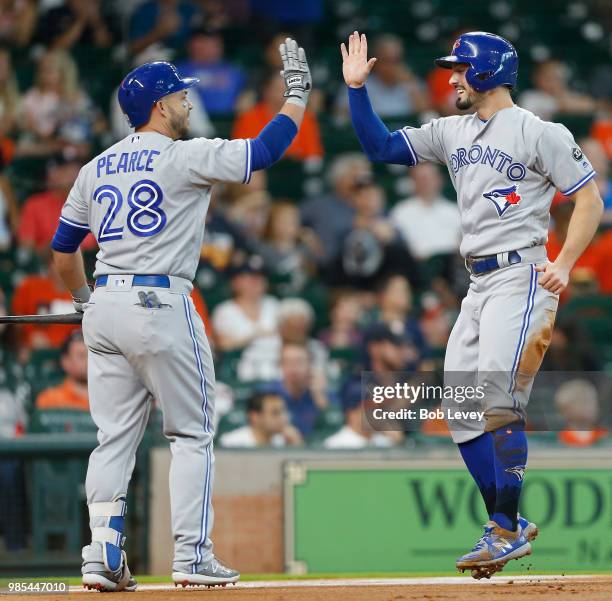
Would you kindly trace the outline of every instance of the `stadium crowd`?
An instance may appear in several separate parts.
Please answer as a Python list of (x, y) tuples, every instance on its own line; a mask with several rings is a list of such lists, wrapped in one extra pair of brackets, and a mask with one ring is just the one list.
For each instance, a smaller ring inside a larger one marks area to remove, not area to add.
[[(456, 198), (445, 174), (435, 164), (381, 171), (366, 160), (349, 128), (346, 91), (341, 83), (336, 43), (322, 35), (323, 23), (334, 18), (333, 37), (343, 33), (358, 13), (334, 11), (322, 0), (267, 1), (256, 0), (153, 0), (112, 2), (73, 0), (0, 0), (0, 311), (13, 314), (60, 313), (72, 310), (71, 296), (61, 283), (50, 260), (49, 247), (62, 205), (81, 166), (98, 151), (130, 132), (115, 97), (121, 74), (147, 60), (174, 60), (183, 74), (201, 78), (192, 95), (191, 136), (254, 137), (283, 102), (277, 47), (287, 31), (296, 35), (312, 57), (315, 86), (302, 128), (283, 160), (268, 173), (256, 172), (250, 184), (217, 186), (207, 220), (205, 241), (193, 296), (215, 350), (219, 383), (218, 444), (229, 447), (279, 446), (319, 443), (330, 449), (401, 445), (405, 434), (372, 432), (362, 418), (359, 371), (440, 371), (445, 345), (469, 279), (458, 253), (460, 230)], [(612, 151), (612, 72), (608, 65), (592, 66), (593, 79), (574, 80), (570, 65), (554, 54), (554, 47), (535, 61), (516, 102), (543, 118), (580, 123), (580, 145), (598, 172), (597, 181), (607, 211), (600, 232), (573, 271), (544, 369), (601, 371), (612, 364), (609, 340), (602, 342), (571, 307), (582, 298), (594, 298), (602, 307), (612, 293), (612, 181), (608, 170)], [(74, 326), (1, 326), (0, 437), (14, 437), (30, 431), (35, 412), (56, 410), (87, 411), (85, 346)], [(435, 116), (457, 113), (445, 71), (411, 63), (417, 43), (388, 31), (377, 31), (372, 48), (379, 61), (367, 86), (375, 109), (387, 122), (420, 124)], [(553, 203), (548, 249), (553, 260), (563, 243), (573, 203), (559, 193)], [(558, 436), (560, 444), (591, 445), (607, 435), (594, 418), (587, 437)], [(97, 246), (91, 234), (82, 245), (91, 276)], [(587, 392), (565, 387), (556, 402), (562, 414), (570, 396)], [(238, 54), (234, 41), (250, 31), (249, 53)], [(10, 462), (0, 462), (0, 482), (12, 477)], [(438, 42), (443, 49), (454, 37), (451, 31)]]

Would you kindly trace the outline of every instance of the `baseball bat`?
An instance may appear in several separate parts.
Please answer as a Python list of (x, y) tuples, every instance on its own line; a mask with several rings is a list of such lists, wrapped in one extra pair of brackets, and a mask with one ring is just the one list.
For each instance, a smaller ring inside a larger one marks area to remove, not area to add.
[(0, 324), (6, 323), (7, 324), (80, 324), (82, 321), (83, 314), (79, 312), (73, 312), (75, 313), (59, 314), (46, 314), (24, 315), (14, 315), (0, 316)]

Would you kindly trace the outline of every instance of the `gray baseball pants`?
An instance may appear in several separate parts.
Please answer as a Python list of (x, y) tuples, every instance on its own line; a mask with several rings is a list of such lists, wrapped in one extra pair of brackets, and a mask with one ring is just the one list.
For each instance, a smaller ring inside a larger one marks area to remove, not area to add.
[[(484, 421), (471, 420), (448, 425), (455, 443), (467, 442), (487, 431), (492, 431), (511, 423), (525, 419), (525, 412), (533, 383), (551, 339), (559, 297), (539, 286), (535, 266), (546, 261), (545, 247), (535, 247), (521, 252), (525, 262), (496, 270), (481, 276), (472, 276), (468, 292), (462, 303), (460, 313), (449, 338), (445, 360), (445, 385), (469, 382), (484, 387), (485, 395), (482, 401)], [(453, 403), (444, 403), (446, 409)]]
[[(215, 375), (211, 352), (202, 322), (189, 295), (193, 285), (185, 279), (171, 277), (171, 288), (132, 287), (130, 276), (109, 276), (107, 285), (96, 289), (85, 309), (83, 324), (84, 338), (89, 350), (88, 364), (89, 398), (92, 417), (98, 428), (98, 446), (90, 456), (86, 482), (87, 504), (112, 501), (126, 495), (135, 461), (135, 454), (146, 427), (151, 400), (155, 399), (163, 413), (163, 433), (170, 441), (172, 459), (169, 477), (172, 527), (175, 543), (173, 570), (190, 573), (212, 558), (212, 542), (209, 537), (214, 522), (211, 501), (214, 474), (213, 425)], [(140, 305), (138, 291), (154, 290), (163, 306), (159, 308), (146, 308)], [(92, 527), (106, 524), (91, 523)]]

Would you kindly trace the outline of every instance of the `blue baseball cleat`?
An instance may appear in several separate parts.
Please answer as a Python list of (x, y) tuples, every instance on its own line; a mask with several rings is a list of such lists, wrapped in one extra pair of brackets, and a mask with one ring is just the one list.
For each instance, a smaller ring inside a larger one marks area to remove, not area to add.
[(530, 542), (534, 540), (539, 535), (539, 530), (536, 524), (530, 522), (525, 518), (518, 514), (518, 523), (521, 528), (526, 539)]
[[(519, 521), (516, 533), (502, 528), (495, 521), (489, 521), (484, 527), (483, 535), (470, 552), (459, 558), (456, 563), (457, 568), (462, 572), (469, 569), (475, 579), (490, 578), (492, 574), (502, 570), (506, 563), (513, 559), (518, 559), (527, 555), (531, 554), (531, 546), (526, 537), (522, 526)], [(537, 535), (537, 526), (534, 531)]]

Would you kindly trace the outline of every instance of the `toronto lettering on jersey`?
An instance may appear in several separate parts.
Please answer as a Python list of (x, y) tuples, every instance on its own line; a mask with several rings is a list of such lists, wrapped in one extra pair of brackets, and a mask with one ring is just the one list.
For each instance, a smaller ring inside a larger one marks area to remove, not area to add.
[(456, 149), (455, 153), (451, 154), (451, 163), (453, 171), (456, 174), (463, 167), (473, 164), (487, 165), (501, 173), (505, 172), (508, 178), (513, 181), (520, 181), (524, 179), (526, 174), (526, 168), (522, 163), (513, 161), (513, 157), (497, 148), (492, 148), (488, 145), (484, 148), (478, 144), (474, 144), (468, 149), (461, 147)]
[(128, 173), (140, 171), (146, 171), (153, 172), (152, 164), (155, 157), (161, 153), (156, 150), (143, 149), (139, 151), (120, 153), (118, 160), (115, 152), (100, 156), (97, 161), (97, 179), (102, 175), (113, 175), (121, 173)]

